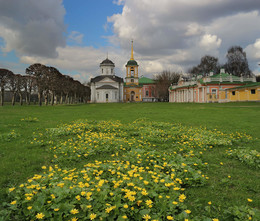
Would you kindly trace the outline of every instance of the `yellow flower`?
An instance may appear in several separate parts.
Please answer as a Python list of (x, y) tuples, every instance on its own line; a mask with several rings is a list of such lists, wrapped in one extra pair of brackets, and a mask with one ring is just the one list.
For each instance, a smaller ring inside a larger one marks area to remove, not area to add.
[(185, 210), (186, 213), (189, 214), (192, 212), (189, 210)]
[(213, 218), (212, 221), (219, 221), (219, 219), (215, 218)]
[(12, 192), (15, 188), (14, 186), (13, 188), (9, 188), (9, 192)]
[(143, 219), (148, 220), (152, 218), (147, 214), (143, 216)]
[(129, 218), (125, 215), (121, 217), (124, 219), (126, 219)]
[(173, 205), (177, 205), (179, 203), (175, 201), (172, 202)]
[(27, 209), (30, 210), (32, 209), (32, 206), (28, 206)]
[(95, 219), (97, 215), (93, 213), (91, 214), (90, 215), (90, 219), (93, 220)]
[(122, 207), (127, 208), (128, 208), (128, 205), (126, 204)]
[(42, 169), (46, 169), (46, 166), (42, 166)]
[(173, 220), (175, 219), (171, 216), (167, 216), (167, 220)]
[(80, 212), (76, 209), (73, 209), (69, 212), (72, 214), (76, 214)]
[(184, 201), (186, 198), (187, 197), (183, 194), (182, 193), (179, 197), (179, 201), (181, 202), (185, 202)]
[(146, 200), (146, 205), (149, 205), (147, 206), (152, 205), (153, 201), (152, 203), (152, 200)]
[(213, 203), (210, 201), (209, 200), (208, 205), (211, 205)]
[(247, 198), (248, 202), (253, 202), (253, 200), (249, 198), (248, 199)]
[(15, 205), (17, 201), (13, 201), (9, 204), (14, 205)]
[(43, 219), (45, 215), (42, 213), (37, 213), (36, 218), (39, 219)]
[(87, 208), (92, 208), (92, 205), (87, 205)]
[(79, 219), (75, 217), (74, 217), (70, 220), (73, 221), (77, 221)]
[(59, 208), (55, 208), (54, 211), (59, 211)]

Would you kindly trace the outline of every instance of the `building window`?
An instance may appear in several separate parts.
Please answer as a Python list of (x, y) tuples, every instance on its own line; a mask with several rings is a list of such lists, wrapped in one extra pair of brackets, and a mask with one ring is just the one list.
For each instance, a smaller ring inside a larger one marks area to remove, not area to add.
[(217, 93), (217, 89), (212, 89), (212, 94), (216, 94)]
[(106, 99), (110, 98), (109, 97), (108, 92), (106, 95)]
[(134, 77), (134, 68), (131, 68), (130, 73), (131, 73), (131, 77)]
[(146, 91), (146, 96), (149, 96), (149, 91)]
[(99, 101), (99, 93), (97, 93), (97, 98)]
[(115, 99), (117, 99), (117, 92), (115, 92)]
[(102, 69), (102, 75), (103, 73), (103, 67)]
[(131, 79), (131, 82), (134, 82), (134, 79)]
[(232, 91), (232, 95), (235, 95), (235, 91)]
[(152, 90), (152, 97), (154, 97), (154, 90)]
[(255, 89), (251, 89), (251, 94), (255, 94), (256, 93)]

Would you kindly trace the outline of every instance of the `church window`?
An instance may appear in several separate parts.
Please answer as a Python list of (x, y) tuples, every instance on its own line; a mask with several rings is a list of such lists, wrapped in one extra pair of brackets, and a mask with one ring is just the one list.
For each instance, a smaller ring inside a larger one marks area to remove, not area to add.
[(232, 95), (235, 95), (235, 91), (232, 91)]
[(134, 79), (131, 79), (131, 82), (134, 82)]
[(251, 89), (251, 94), (255, 94), (255, 92), (256, 94), (255, 89)]
[(103, 67), (102, 69), (102, 75), (103, 73)]
[(154, 90), (152, 90), (152, 96), (154, 96)]
[(117, 92), (115, 92), (115, 99), (117, 99)]
[(97, 93), (97, 98), (99, 101), (99, 93)]
[(131, 77), (134, 77), (134, 68), (131, 68), (130, 73), (131, 71)]
[(149, 96), (149, 91), (146, 91), (146, 96)]

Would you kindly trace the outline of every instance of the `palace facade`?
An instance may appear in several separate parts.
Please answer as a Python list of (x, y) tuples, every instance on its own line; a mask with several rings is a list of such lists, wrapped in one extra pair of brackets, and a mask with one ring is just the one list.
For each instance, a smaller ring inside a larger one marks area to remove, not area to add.
[(177, 85), (170, 86), (169, 91), (169, 102), (189, 102), (202, 103), (223, 102), (227, 102), (236, 100), (230, 94), (231, 91), (238, 90), (242, 87), (243, 88), (247, 88), (245, 87), (257, 81), (255, 77), (248, 78), (244, 77), (239, 77), (225, 73), (225, 69), (221, 69), (219, 74), (212, 74), (211, 72), (209, 76), (203, 77), (197, 79), (191, 78), (193, 79), (186, 79), (182, 77), (178, 81)]

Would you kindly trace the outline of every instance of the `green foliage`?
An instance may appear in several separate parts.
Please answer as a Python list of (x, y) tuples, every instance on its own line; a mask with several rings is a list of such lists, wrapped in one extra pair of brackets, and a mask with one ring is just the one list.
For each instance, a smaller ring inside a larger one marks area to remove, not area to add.
[(256, 168), (260, 168), (260, 152), (259, 152), (256, 150), (251, 150), (247, 148), (234, 149), (228, 148), (230, 149), (226, 151), (226, 153), (228, 157), (237, 159), (242, 162), (248, 165)]
[(0, 141), (10, 142), (11, 141), (21, 136), (21, 135), (14, 130), (10, 131), (12, 132), (0, 134)]
[[(1, 213), (6, 220), (30, 220), (34, 219), (57, 220), (90, 220), (94, 219), (111, 220), (122, 220), (126, 219), (135, 220), (170, 220), (199, 219), (193, 215), (187, 204), (186, 189), (206, 185), (209, 178), (205, 173), (208, 167), (207, 163), (203, 162), (201, 151), (208, 151), (219, 146), (229, 146), (241, 140), (250, 141), (251, 137), (245, 134), (225, 134), (216, 130), (211, 131), (205, 128), (192, 128), (176, 124), (149, 121), (144, 119), (139, 119), (126, 125), (118, 121), (89, 121), (83, 120), (61, 125), (57, 128), (47, 129), (45, 133), (39, 133), (39, 137), (35, 136), (31, 144), (43, 146), (43, 142), (50, 147), (50, 151), (53, 155), (53, 163), (49, 166), (42, 166), (43, 171), (35, 175), (17, 187), (8, 188), (8, 197), (9, 201), (5, 203), (5, 208)], [(200, 217), (204, 220), (216, 220), (216, 215), (221, 216), (221, 211), (217, 211), (213, 206), (205, 206), (205, 212)], [(73, 167), (75, 162), (81, 162), (83, 166)], [(103, 154), (103, 160), (92, 160)], [(232, 210), (227, 211), (231, 211), (229, 216), (237, 214)], [(229, 181), (222, 181), (224, 185)], [(250, 216), (255, 216), (251, 211)]]

